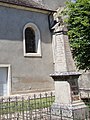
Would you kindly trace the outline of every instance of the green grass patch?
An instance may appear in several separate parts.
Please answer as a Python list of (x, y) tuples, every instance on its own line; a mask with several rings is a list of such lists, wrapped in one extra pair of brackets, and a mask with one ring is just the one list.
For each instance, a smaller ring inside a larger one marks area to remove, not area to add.
[(23, 97), (21, 101), (18, 101), (18, 99), (15, 101), (1, 102), (0, 103), (0, 114), (3, 114), (1, 115), (6, 114), (18, 112), (28, 111), (32, 111), (36, 109), (38, 109), (47, 108), (51, 106), (55, 99), (55, 97), (48, 97), (44, 98), (37, 98), (24, 100)]

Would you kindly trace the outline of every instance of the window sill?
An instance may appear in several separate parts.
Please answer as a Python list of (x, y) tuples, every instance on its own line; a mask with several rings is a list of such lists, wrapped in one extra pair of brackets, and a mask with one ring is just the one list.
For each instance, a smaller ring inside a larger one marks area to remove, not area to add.
[(24, 57), (42, 57), (40, 53), (24, 53)]

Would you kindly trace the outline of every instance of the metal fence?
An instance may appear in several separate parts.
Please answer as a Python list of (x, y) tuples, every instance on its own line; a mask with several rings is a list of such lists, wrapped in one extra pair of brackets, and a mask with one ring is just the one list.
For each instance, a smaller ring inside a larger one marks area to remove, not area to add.
[[(73, 109), (66, 107), (68, 108), (65, 108), (61, 107), (56, 104), (54, 104), (54, 102), (55, 98), (54, 93), (50, 92), (52, 93), (46, 94), (48, 93), (42, 94), (37, 94), (39, 95), (34, 94), (33, 96), (27, 96), (29, 95), (24, 96), (20, 97), (22, 96), (18, 96), (14, 97), (16, 96), (6, 98), (4, 97), (5, 98), (0, 98), (0, 120), (90, 120), (89, 118), (89, 114), (87, 114), (86, 109), (85, 111), (86, 107), (85, 109), (80, 109), (77, 113), (76, 110), (71, 110)], [(82, 119), (78, 119), (79, 112), (83, 114), (80, 114), (83, 116)], [(87, 105), (90, 105), (90, 101), (88, 102), (89, 104)], [(85, 113), (86, 111), (86, 114), (83, 113)]]

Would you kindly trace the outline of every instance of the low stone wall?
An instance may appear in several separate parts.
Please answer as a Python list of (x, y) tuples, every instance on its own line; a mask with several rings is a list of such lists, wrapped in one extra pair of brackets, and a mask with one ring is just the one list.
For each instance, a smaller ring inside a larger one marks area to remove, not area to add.
[(82, 99), (88, 98), (89, 100), (90, 98), (90, 88), (79, 88), (80, 92), (80, 95)]

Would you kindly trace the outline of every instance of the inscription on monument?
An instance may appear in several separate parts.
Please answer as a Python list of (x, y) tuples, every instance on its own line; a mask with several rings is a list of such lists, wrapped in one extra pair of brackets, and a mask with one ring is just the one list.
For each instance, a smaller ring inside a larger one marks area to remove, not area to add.
[(76, 79), (72, 80), (69, 80), (69, 81), (71, 88), (72, 97), (72, 101), (76, 101), (80, 100), (80, 97), (78, 93), (79, 93), (77, 81)]

